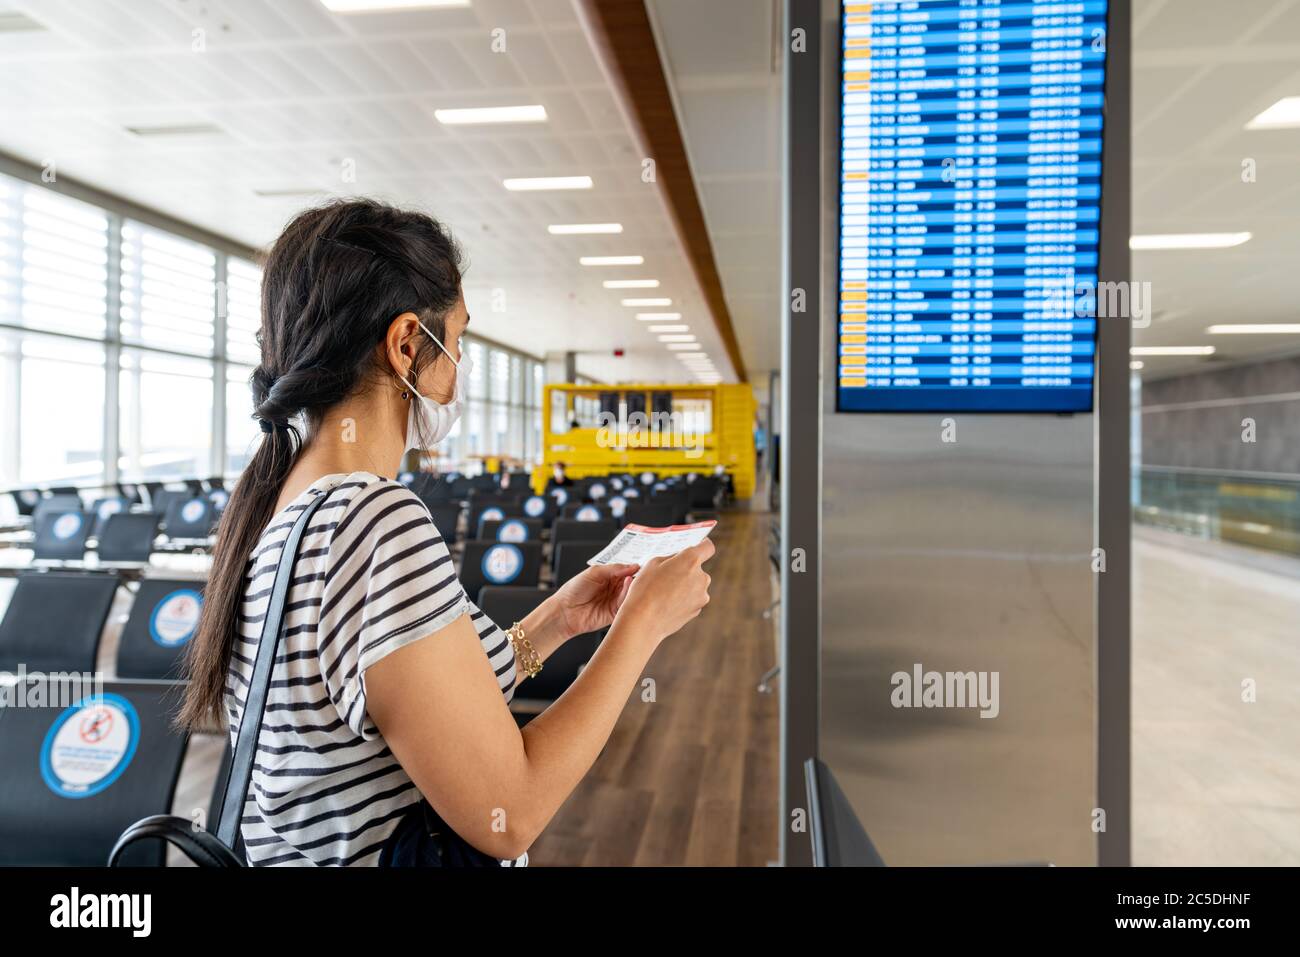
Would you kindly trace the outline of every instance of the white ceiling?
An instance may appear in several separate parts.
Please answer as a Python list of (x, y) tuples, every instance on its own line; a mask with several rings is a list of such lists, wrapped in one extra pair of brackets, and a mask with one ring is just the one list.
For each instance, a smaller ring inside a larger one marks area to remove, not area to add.
[[(1252, 231), (1253, 239), (1238, 248), (1197, 251), (1134, 251), (1133, 278), (1150, 282), (1155, 310), (1151, 327), (1134, 332), (1138, 345), (1216, 345), (1216, 359), (1145, 358), (1144, 377), (1154, 377), (1300, 351), (1300, 336), (1208, 336), (1204, 330), (1212, 323), (1300, 321), (1300, 130), (1246, 131), (1245, 123), (1284, 96), (1300, 95), (1300, 0), (1134, 0), (1133, 141), (1134, 169), (1133, 232), (1140, 233)], [(1242, 182), (1242, 163), (1255, 160), (1256, 182)]]
[(774, 57), (775, 18), (779, 3), (768, 0), (652, 0), (646, 0), (672, 91), (731, 317), (749, 378), (760, 392), (766, 389), (767, 371), (780, 365), (780, 202), (781, 82), (779, 57)]
[[(682, 366), (619, 299), (626, 296), (669, 296), (724, 375), (732, 371), (657, 187), (641, 182), (642, 159), (569, 0), (474, 0), (470, 8), (343, 16), (312, 0), (0, 0), (0, 12), (21, 10), (47, 29), (0, 34), (0, 148), (38, 165), (54, 161), (57, 172), (257, 247), (268, 244), (297, 210), (316, 201), (311, 195), (260, 197), (255, 191), (317, 190), (323, 195), (361, 193), (423, 208), (449, 223), (469, 254), (466, 294), (476, 332), (535, 354), (577, 349), (579, 371), (605, 381), (683, 380)], [(513, 105), (541, 102), (550, 116), (545, 124), (446, 128), (433, 119), (435, 108)], [(596, 188), (582, 192), (508, 193), (500, 181), (508, 176), (592, 175)], [(619, 236), (551, 236), (550, 223), (623, 222)], [(126, 129), (173, 124), (214, 124), (218, 133), (143, 138)], [(641, 254), (646, 264), (636, 267), (579, 267), (579, 255)], [(662, 281), (658, 290), (606, 290), (601, 280), (649, 277)], [(506, 53), (490, 49), (496, 27), (505, 30)], [(493, 311), (493, 290), (504, 291), (505, 311)], [(202, 30), (205, 50), (193, 50), (196, 29)], [(347, 161), (355, 170), (355, 182), (343, 181)]]
[[(471, 257), (466, 289), (478, 331), (536, 354), (580, 347), (579, 371), (608, 381), (680, 377), (677, 363), (599, 280), (650, 275), (664, 282), (658, 291), (625, 295), (668, 295), (725, 374), (731, 370), (656, 186), (641, 182), (641, 158), (569, 0), (474, 0), (471, 8), (339, 17), (312, 0), (0, 0), (0, 10), (20, 9), (47, 26), (47, 32), (0, 34), (0, 148), (39, 164), (53, 159), (62, 173), (255, 245), (264, 245), (310, 196), (258, 197), (254, 190), (356, 191), (422, 207), (451, 223)], [(1300, 351), (1297, 336), (1208, 336), (1205, 327), (1222, 322), (1300, 322), (1300, 130), (1246, 131), (1245, 122), (1285, 95), (1300, 95), (1300, 0), (1134, 0), (1134, 233), (1250, 230), (1253, 240), (1232, 250), (1133, 253), (1134, 277), (1151, 283), (1155, 321), (1134, 335), (1138, 345), (1216, 345), (1216, 359), (1146, 358), (1147, 378)], [(779, 165), (780, 81), (773, 54), (774, 0), (646, 0), (676, 104), (732, 319), (750, 379), (759, 384), (779, 362)], [(543, 102), (551, 117), (545, 125), (448, 129), (432, 120), (433, 108)], [(579, 193), (508, 193), (499, 183), (507, 175), (592, 174), (597, 188)], [(548, 222), (621, 221), (628, 229), (617, 237), (551, 237)], [(221, 134), (140, 139), (124, 127), (196, 122), (217, 124)], [(579, 267), (578, 254), (644, 254), (643, 267)], [(490, 52), (490, 30), (506, 30), (507, 53)], [(206, 52), (191, 52), (194, 28), (206, 29)], [(356, 183), (340, 181), (344, 159), (355, 160)], [(491, 311), (493, 289), (505, 290), (506, 312)], [(1242, 162), (1254, 160), (1257, 181), (1242, 183)]]

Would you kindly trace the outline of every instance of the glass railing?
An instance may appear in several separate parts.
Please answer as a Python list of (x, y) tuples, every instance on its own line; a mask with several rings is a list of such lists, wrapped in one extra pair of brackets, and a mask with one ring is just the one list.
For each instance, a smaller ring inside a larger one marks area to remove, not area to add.
[(1134, 508), (1134, 523), (1171, 530), (1201, 538), (1236, 543), (1300, 556), (1300, 479), (1256, 473), (1239, 473), (1227, 471), (1143, 466), (1138, 475), (1138, 500)]

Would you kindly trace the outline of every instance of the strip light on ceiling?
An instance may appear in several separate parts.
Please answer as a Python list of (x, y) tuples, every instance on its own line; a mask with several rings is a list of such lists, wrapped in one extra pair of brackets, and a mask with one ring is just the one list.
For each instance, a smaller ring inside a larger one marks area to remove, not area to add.
[(586, 224), (554, 224), (547, 227), (549, 233), (553, 235), (619, 234), (623, 232), (623, 226), (619, 223), (588, 223)]
[(514, 106), (479, 108), (436, 109), (434, 113), (436, 120), (445, 125), (474, 125), (545, 122), (548, 118), (545, 108), (541, 105), (520, 105)]
[(586, 266), (610, 266), (643, 265), (644, 257), (637, 255), (627, 255), (625, 256), (584, 256), (579, 258), (579, 264)]
[(593, 187), (593, 181), (591, 176), (581, 176), (509, 178), (502, 181), (506, 189), (512, 191), (541, 191), (578, 190), (589, 189)]
[(1250, 231), (1221, 233), (1192, 233), (1135, 235), (1130, 237), (1129, 245), (1131, 250), (1177, 250), (1229, 248), (1241, 245), (1253, 238)]
[(1207, 346), (1135, 346), (1130, 349), (1130, 355), (1135, 356), (1206, 356), (1214, 354), (1216, 350), (1215, 346), (1209, 345)]
[(1253, 324), (1245, 323), (1241, 324), (1218, 324), (1207, 327), (1207, 333), (1218, 335), (1262, 334), (1300, 334), (1300, 323), (1275, 323)]
[(602, 285), (609, 289), (641, 289), (658, 288), (661, 282), (656, 279), (624, 279), (622, 280), (605, 280)]
[(440, 8), (462, 8), (470, 6), (470, 0), (320, 0), (324, 6), (333, 13), (350, 14), (405, 11)]

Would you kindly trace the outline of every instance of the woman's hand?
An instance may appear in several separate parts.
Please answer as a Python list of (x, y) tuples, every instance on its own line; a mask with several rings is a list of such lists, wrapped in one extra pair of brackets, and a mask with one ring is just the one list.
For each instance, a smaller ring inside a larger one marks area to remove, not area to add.
[(654, 558), (645, 564), (630, 582), (618, 613), (619, 621), (629, 620), (654, 637), (656, 644), (675, 632), (699, 615), (709, 600), (708, 590), (712, 579), (701, 567), (715, 553), (715, 546), (708, 538), (699, 544), (669, 557)]
[(640, 567), (632, 564), (590, 566), (559, 588), (551, 600), (555, 603), (564, 639), (605, 628), (612, 623), (622, 604), (633, 577)]

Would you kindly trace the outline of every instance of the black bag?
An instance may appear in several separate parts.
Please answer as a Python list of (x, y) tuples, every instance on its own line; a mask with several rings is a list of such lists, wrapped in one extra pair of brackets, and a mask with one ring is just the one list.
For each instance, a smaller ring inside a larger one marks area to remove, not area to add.
[[(242, 867), (246, 864), (234, 851), (246, 800), (275, 659), (283, 629), (284, 607), (301, 539), (309, 521), (327, 495), (318, 491), (313, 501), (301, 512), (286, 538), (275, 577), (227, 779), (216, 834), (196, 827), (190, 819), (169, 815), (154, 815), (137, 821), (122, 833), (109, 855), (108, 866), (117, 867), (125, 850), (137, 841), (159, 839), (178, 847), (192, 862), (202, 867)], [(421, 800), (407, 810), (381, 850), (380, 867), (439, 867), (500, 866), (499, 860), (475, 849), (444, 824), (428, 802)]]

